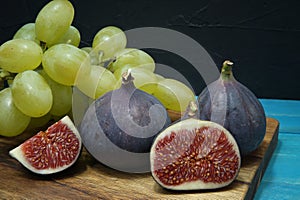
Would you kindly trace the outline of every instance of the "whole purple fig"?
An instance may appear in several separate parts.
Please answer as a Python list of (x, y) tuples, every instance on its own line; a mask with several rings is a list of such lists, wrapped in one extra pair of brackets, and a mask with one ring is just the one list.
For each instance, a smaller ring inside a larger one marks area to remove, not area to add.
[(108, 92), (97, 99), (89, 106), (80, 125), (80, 132), (84, 146), (92, 156), (102, 163), (112, 168), (122, 171), (133, 173), (150, 172), (150, 149), (154, 139), (159, 132), (167, 127), (171, 122), (164, 106), (153, 96), (143, 91), (138, 89), (134, 85), (130, 70), (122, 75), (122, 86), (115, 90)]
[(232, 70), (233, 62), (226, 60), (223, 64), (220, 77), (215, 81), (209, 84), (201, 93), (198, 97), (198, 101), (200, 114), (200, 119), (205, 120), (209, 120), (218, 123), (223, 126), (228, 130), (229, 130), (236, 140), (240, 149), (241, 155), (246, 155), (255, 150), (256, 150), (263, 140), (266, 130), (266, 118), (264, 110), (261, 104), (255, 95), (245, 86), (236, 80), (233, 75)]

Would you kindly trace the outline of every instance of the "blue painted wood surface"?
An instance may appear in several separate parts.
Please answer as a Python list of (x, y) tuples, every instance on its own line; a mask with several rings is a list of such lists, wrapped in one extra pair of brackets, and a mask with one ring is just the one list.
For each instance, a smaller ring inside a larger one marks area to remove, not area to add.
[(279, 131), (278, 144), (266, 170), (254, 199), (257, 200), (300, 200), (300, 101), (290, 100), (280, 100), (260, 99), (261, 102), (265, 110), (267, 117), (271, 117), (276, 119), (280, 122)]

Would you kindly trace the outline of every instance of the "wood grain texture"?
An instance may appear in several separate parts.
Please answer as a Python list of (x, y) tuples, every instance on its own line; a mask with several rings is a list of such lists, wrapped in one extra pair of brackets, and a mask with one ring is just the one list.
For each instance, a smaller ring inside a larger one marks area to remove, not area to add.
[(267, 131), (263, 142), (259, 148), (249, 156), (243, 158), (242, 163), (242, 167), (236, 180), (230, 185), (224, 188), (215, 190), (196, 191), (186, 192), (176, 192), (163, 189), (155, 182), (149, 173), (141, 174), (132, 174), (120, 172), (109, 168), (99, 163), (84, 149), (78, 161), (73, 166), (66, 170), (57, 174), (42, 176), (30, 172), (19, 163), (8, 155), (8, 151), (16, 146), (32, 135), (32, 133), (27, 132), (15, 138), (8, 138), (0, 137), (0, 170), (1, 174), (0, 179), (1, 184), (0, 191), (0, 198), (7, 199), (215, 199), (228, 199), (232, 200), (245, 199), (252, 199), (258, 186), (278, 141), (278, 131), (279, 125), (278, 121), (272, 118), (267, 118)]

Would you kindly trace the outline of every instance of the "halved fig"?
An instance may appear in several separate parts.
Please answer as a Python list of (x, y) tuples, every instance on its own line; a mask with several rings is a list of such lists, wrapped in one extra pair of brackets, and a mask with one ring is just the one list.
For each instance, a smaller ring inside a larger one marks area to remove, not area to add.
[(155, 181), (164, 188), (174, 190), (187, 190), (214, 189), (226, 186), (233, 182), (237, 176), (241, 165), (241, 159), (239, 149), (237, 144), (230, 132), (217, 123), (191, 118), (180, 121), (170, 126), (158, 135), (153, 144), (150, 153), (151, 172)]
[(24, 166), (31, 171), (38, 174), (50, 174), (62, 171), (74, 164), (79, 156), (82, 147), (81, 140), (79, 133), (71, 120), (68, 116), (66, 116), (52, 125), (45, 131), (41, 131), (32, 137), (28, 139), (23, 143), (9, 152), (9, 154), (20, 162)]

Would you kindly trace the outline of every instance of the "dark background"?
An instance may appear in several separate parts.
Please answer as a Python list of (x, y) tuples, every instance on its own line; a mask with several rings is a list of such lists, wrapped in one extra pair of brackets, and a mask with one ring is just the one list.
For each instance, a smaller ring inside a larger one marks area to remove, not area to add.
[[(208, 52), (219, 67), (226, 58), (232, 60), (235, 64), (234, 73), (236, 78), (250, 89), (260, 98), (295, 99), (300, 99), (300, 84), (298, 79), (300, 72), (300, 5), (299, 1), (265, 0), (266, 1), (257, 0), (248, 1), (232, 0), (154, 0), (150, 1), (142, 0), (72, 0), (75, 11), (75, 18), (73, 24), (80, 30), (82, 38), (81, 46), (90, 45), (93, 37), (100, 28), (109, 25), (114, 25), (126, 30), (141, 27), (163, 27), (179, 31), (198, 41)], [(40, 9), (49, 1), (45, 0), (34, 1), (30, 0), (12, 0), (2, 2), (0, 9), (0, 44), (11, 38), (18, 28), (29, 22), (34, 22), (36, 16)], [(197, 94), (206, 86), (200, 75), (192, 74), (188, 62), (173, 54), (153, 49), (145, 49), (148, 53), (152, 55), (156, 61), (173, 67), (183, 72)]]

